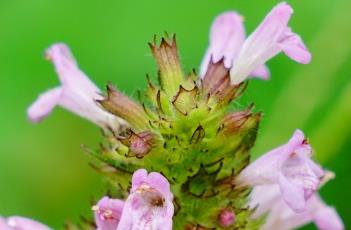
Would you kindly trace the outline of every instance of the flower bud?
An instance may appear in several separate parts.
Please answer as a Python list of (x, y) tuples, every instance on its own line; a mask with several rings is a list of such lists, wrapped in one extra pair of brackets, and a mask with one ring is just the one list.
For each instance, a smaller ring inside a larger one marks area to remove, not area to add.
[(234, 223), (236, 218), (235, 214), (232, 210), (227, 208), (227, 209), (222, 210), (219, 215), (218, 218), (219, 223), (221, 227), (228, 227)]

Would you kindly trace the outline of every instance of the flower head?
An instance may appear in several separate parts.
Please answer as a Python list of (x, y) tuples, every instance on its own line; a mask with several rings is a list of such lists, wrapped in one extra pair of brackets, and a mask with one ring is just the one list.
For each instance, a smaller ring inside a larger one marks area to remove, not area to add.
[(301, 212), (305, 210), (306, 206), (306, 202), (317, 189), (324, 174), (322, 168), (310, 159), (312, 151), (310, 146), (306, 141), (303, 133), (299, 130), (296, 130), (289, 142), (265, 154), (252, 163), (241, 172), (237, 182), (253, 186), (260, 185), (278, 185), (283, 198), (288, 205), (296, 212)]
[(44, 118), (58, 105), (78, 115), (91, 121), (104, 128), (110, 128), (117, 130), (122, 120), (105, 111), (96, 104), (95, 100), (102, 99), (102, 97), (98, 88), (78, 67), (77, 63), (67, 46), (63, 44), (55, 44), (46, 51), (46, 57), (53, 62), (61, 84), (61, 86), (52, 89), (40, 95), (36, 101), (30, 106), (27, 112), (30, 120), (34, 122), (39, 122)]
[(112, 199), (108, 197), (103, 197), (94, 207), (93, 205), (94, 216), (95, 222), (97, 226), (97, 230), (116, 230), (117, 227), (121, 217), (124, 204), (124, 201), (117, 199)]
[(144, 169), (140, 169), (133, 174), (132, 183), (130, 194), (127, 199), (124, 206), (122, 216), (119, 224), (117, 230), (131, 229), (132, 230), (153, 229), (172, 230), (172, 220), (174, 209), (173, 202), (173, 195), (171, 192), (169, 183), (165, 177), (158, 173), (153, 172), (149, 174)]
[(49, 227), (31, 219), (23, 217), (15, 216), (11, 216), (13, 217), (5, 218), (0, 217), (0, 229), (3, 230), (51, 230)]

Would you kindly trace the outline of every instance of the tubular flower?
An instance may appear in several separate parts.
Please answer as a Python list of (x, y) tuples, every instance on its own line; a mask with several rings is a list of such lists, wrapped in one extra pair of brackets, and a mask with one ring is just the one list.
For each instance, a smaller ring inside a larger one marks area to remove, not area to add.
[(23, 217), (15, 216), (11, 216), (13, 217), (4, 218), (0, 217), (0, 229), (3, 230), (51, 230), (51, 228), (36, 221)]
[(33, 122), (39, 122), (44, 118), (58, 105), (80, 116), (89, 120), (103, 128), (110, 128), (114, 130), (117, 130), (121, 123), (125, 123), (121, 119), (105, 111), (96, 104), (95, 100), (102, 99), (100, 91), (94, 83), (79, 69), (76, 61), (72, 55), (68, 47), (64, 44), (53, 44), (46, 52), (46, 57), (53, 62), (61, 84), (61, 86), (51, 89), (40, 95), (36, 101), (30, 106), (27, 112), (29, 119)]
[(232, 84), (238, 84), (245, 80), (248, 76), (256, 76), (265, 79), (269, 78), (269, 69), (263, 64), (282, 51), (289, 57), (299, 63), (306, 64), (310, 62), (311, 58), (311, 54), (307, 49), (299, 35), (295, 34), (287, 25), (293, 12), (291, 6), (284, 2), (274, 7), (252, 34), (244, 41), (245, 34), (241, 17), (234, 12), (225, 13), (221, 15), (215, 20), (211, 30), (210, 41), (210, 45), (204, 58), (201, 68), (201, 75), (204, 76), (209, 62), (212, 56), (212, 61), (216, 63), (222, 58), (224, 58), (225, 68), (231, 68), (230, 76)]
[(299, 35), (295, 34), (288, 26), (288, 23), (293, 12), (293, 10), (291, 6), (284, 2), (274, 7), (252, 34), (246, 39), (239, 53), (238, 57), (231, 70), (231, 80), (233, 84), (237, 84), (245, 80), (251, 72), (258, 68), (267, 61), (282, 51), (290, 58), (299, 63), (306, 64), (310, 62), (311, 58), (311, 54), (307, 49)]
[[(243, 17), (237, 13), (233, 11), (229, 12), (226, 12), (218, 16), (213, 23), (210, 32), (210, 44), (203, 59), (200, 70), (200, 76), (204, 77), (208, 68), (209, 62), (217, 63), (223, 59), (224, 64), (225, 68), (230, 69), (236, 61), (239, 54), (240, 50), (244, 43), (245, 39), (245, 29), (243, 23)], [(261, 65), (256, 69), (252, 71), (250, 75), (264, 79), (267, 79), (269, 76), (269, 69), (265, 65)]]
[(97, 230), (116, 230), (117, 227), (121, 217), (124, 204), (124, 201), (117, 199), (112, 199), (108, 197), (104, 197), (94, 206), (93, 207), (95, 223), (97, 226)]
[(238, 181), (240, 183), (252, 186), (261, 185), (278, 185), (283, 198), (288, 205), (296, 212), (303, 212), (306, 208), (306, 202), (317, 189), (324, 174), (322, 168), (310, 159), (312, 152), (311, 146), (307, 143), (303, 133), (299, 130), (296, 130), (289, 142), (265, 154), (243, 170), (239, 176)]
[(153, 172), (149, 174), (145, 169), (140, 169), (133, 174), (132, 183), (132, 187), (130, 191), (130, 194), (127, 199), (124, 206), (122, 216), (119, 224), (117, 230), (124, 230), (128, 229), (133, 230), (139, 230), (148, 229), (157, 230), (155, 229), (164, 230), (172, 230), (172, 219), (174, 211), (173, 202), (173, 195), (170, 190), (169, 182), (161, 174)]

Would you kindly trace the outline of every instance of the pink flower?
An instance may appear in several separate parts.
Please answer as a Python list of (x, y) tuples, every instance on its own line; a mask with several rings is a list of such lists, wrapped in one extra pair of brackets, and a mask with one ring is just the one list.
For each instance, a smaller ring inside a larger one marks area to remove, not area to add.
[(289, 57), (299, 63), (306, 64), (310, 62), (311, 58), (311, 54), (307, 49), (299, 35), (295, 34), (288, 26), (289, 20), (293, 12), (291, 6), (284, 2), (275, 6), (253, 33), (245, 40), (245, 32), (241, 16), (234, 12), (230, 12), (224, 13), (216, 18), (212, 26), (210, 34), (210, 45), (203, 60), (201, 67), (201, 76), (204, 76), (207, 70), (207, 67), (211, 59), (215, 63), (224, 58), (224, 64), (226, 68), (231, 68), (231, 80), (232, 84), (238, 84), (243, 81), (249, 76), (253, 76), (265, 79), (269, 78), (269, 69), (263, 64), (267, 61), (282, 51)]
[(277, 185), (280, 192), (285, 202), (296, 212), (303, 212), (306, 208), (306, 202), (318, 188), (319, 185), (324, 175), (322, 168), (310, 159), (312, 152), (310, 145), (306, 143), (304, 135), (301, 130), (296, 130), (289, 142), (263, 155), (244, 169), (240, 174), (237, 180), (239, 184), (254, 186), (261, 185)]
[(122, 120), (105, 111), (96, 104), (95, 100), (102, 98), (100, 91), (94, 83), (79, 69), (77, 64), (68, 47), (64, 44), (55, 44), (49, 48), (46, 53), (47, 58), (53, 62), (61, 84), (61, 86), (51, 89), (40, 95), (36, 101), (30, 106), (27, 112), (30, 120), (34, 122), (39, 122), (44, 118), (58, 105), (80, 116), (87, 119), (104, 128), (108, 127), (117, 130)]
[(312, 195), (310, 199), (307, 202), (305, 211), (298, 213), (294, 212), (283, 200), (279, 194), (279, 186), (274, 186), (265, 185), (263, 186), (256, 186), (253, 191), (250, 197), (251, 198), (250, 205), (252, 208), (256, 207), (256, 209), (253, 218), (257, 218), (266, 213), (268, 213), (266, 221), (260, 230), (289, 230), (298, 228), (313, 221), (319, 230), (343, 230), (344, 228), (342, 221), (334, 208), (325, 205), (324, 203), (317, 194)]
[[(212, 63), (216, 63), (223, 59), (224, 65), (227, 69), (230, 69), (238, 56), (241, 48), (245, 40), (245, 29), (243, 24), (243, 20), (242, 16), (235, 12), (225, 12), (217, 17), (214, 21), (211, 28), (210, 35), (210, 44), (207, 50), (201, 65), (200, 72), (200, 76), (203, 77), (206, 73), (209, 64), (212, 58)], [(262, 65), (252, 72), (251, 75), (265, 79), (269, 78), (269, 71), (266, 66)]]
[(7, 219), (0, 217), (0, 229), (3, 230), (51, 230), (50, 228), (36, 221), (23, 217), (15, 216), (11, 216), (13, 217), (5, 218)]
[(293, 11), (292, 7), (288, 4), (283, 2), (274, 7), (252, 34), (246, 39), (231, 70), (231, 80), (233, 84), (237, 84), (245, 80), (249, 76), (251, 72), (262, 66), (267, 61), (279, 53), (284, 52), (289, 57), (295, 61), (304, 64), (310, 63), (311, 55), (307, 49), (299, 35), (296, 34), (287, 26)]
[(132, 187), (130, 191), (130, 194), (127, 199), (124, 206), (122, 216), (118, 226), (117, 230), (141, 230), (145, 229), (172, 230), (172, 217), (174, 212), (173, 199), (173, 195), (170, 190), (170, 185), (166, 178), (160, 174), (155, 172), (148, 174), (145, 169), (140, 169), (133, 174), (132, 183)]
[(121, 217), (124, 204), (124, 201), (117, 199), (112, 199), (108, 197), (103, 197), (94, 207), (93, 205), (94, 216), (95, 222), (97, 226), (97, 230), (116, 230)]

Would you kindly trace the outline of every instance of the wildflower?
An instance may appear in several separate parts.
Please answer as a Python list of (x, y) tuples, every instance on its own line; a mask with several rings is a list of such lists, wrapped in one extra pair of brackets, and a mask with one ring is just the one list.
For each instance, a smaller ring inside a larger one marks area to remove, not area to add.
[(79, 69), (77, 64), (68, 47), (64, 44), (55, 44), (46, 51), (46, 57), (53, 62), (61, 83), (61, 86), (51, 89), (40, 95), (36, 101), (27, 110), (29, 119), (33, 122), (39, 122), (48, 115), (57, 104), (68, 110), (80, 116), (89, 120), (103, 128), (110, 128), (114, 130), (117, 130), (121, 123), (125, 123), (121, 119), (105, 111), (96, 104), (95, 100), (102, 99), (100, 91), (96, 85)]
[(145, 169), (140, 169), (133, 174), (132, 183), (130, 194), (127, 199), (124, 206), (122, 215), (117, 230), (131, 229), (132, 230), (153, 229), (172, 230), (172, 218), (174, 210), (173, 203), (173, 195), (170, 190), (170, 186), (165, 177), (158, 173), (152, 172), (149, 175)]
[(117, 199), (112, 199), (108, 197), (103, 197), (94, 207), (93, 205), (94, 216), (95, 222), (97, 226), (97, 230), (116, 230), (117, 227), (121, 217), (124, 204), (124, 201)]
[(252, 34), (244, 41), (245, 33), (242, 23), (242, 17), (234, 12), (224, 13), (217, 18), (212, 26), (210, 40), (210, 46), (205, 56), (201, 69), (201, 75), (204, 76), (209, 62), (212, 56), (212, 61), (216, 63), (222, 58), (224, 58), (224, 63), (226, 68), (231, 68), (231, 84), (238, 84), (245, 80), (248, 76), (256, 76), (265, 79), (269, 78), (269, 69), (263, 64), (282, 51), (289, 57), (299, 63), (306, 64), (310, 62), (311, 58), (311, 54), (307, 49), (299, 35), (295, 34), (288, 26), (288, 23), (293, 11), (291, 6), (284, 2), (274, 7)]
[(49, 227), (31, 219), (23, 217), (15, 216), (11, 216), (13, 217), (4, 218), (0, 217), (0, 229), (3, 230), (51, 230)]
[(307, 49), (299, 35), (295, 34), (287, 25), (293, 12), (293, 10), (291, 6), (284, 2), (274, 7), (252, 34), (246, 39), (241, 49), (236, 62), (231, 69), (231, 79), (233, 84), (237, 84), (246, 79), (249, 74), (270, 59), (282, 51), (290, 58), (299, 63), (306, 64), (310, 62), (311, 58), (311, 54)]
[[(218, 16), (213, 23), (211, 28), (210, 35), (210, 45), (206, 52), (201, 65), (200, 72), (200, 76), (204, 77), (208, 68), (209, 62), (217, 63), (223, 58), (224, 66), (225, 68), (230, 69), (238, 56), (241, 48), (245, 40), (245, 29), (243, 23), (243, 17), (234, 11), (229, 11), (231, 12), (226, 12)], [(264, 79), (267, 79), (269, 76), (269, 72), (268, 68), (264, 64), (252, 72), (250, 75)]]
[(238, 180), (240, 183), (252, 186), (263, 185), (279, 185), (279, 188), (286, 203), (296, 212), (303, 212), (306, 208), (306, 202), (317, 189), (324, 174), (322, 168), (310, 159), (312, 152), (311, 146), (307, 142), (302, 131), (296, 130), (291, 139), (285, 144), (263, 155), (244, 169), (240, 174)]

